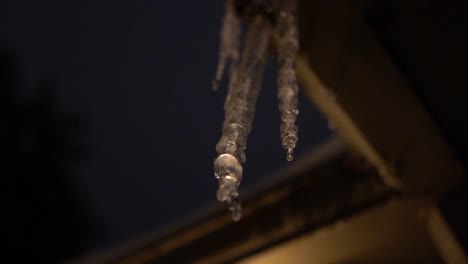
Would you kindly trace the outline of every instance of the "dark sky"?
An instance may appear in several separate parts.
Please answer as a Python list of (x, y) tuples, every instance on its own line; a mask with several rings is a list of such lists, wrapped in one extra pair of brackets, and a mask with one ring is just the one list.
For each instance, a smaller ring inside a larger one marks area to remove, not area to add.
[[(0, 49), (15, 53), (18, 58), (22, 95), (25, 102), (35, 96), (38, 83), (42, 80), (53, 82), (56, 102), (60, 111), (77, 114), (86, 125), (79, 135), (79, 141), (86, 153), (86, 158), (75, 165), (68, 177), (78, 191), (80, 201), (99, 224), (102, 232), (93, 243), (99, 247), (118, 243), (171, 223), (210, 203), (215, 202), (216, 183), (212, 171), (212, 163), (215, 156), (215, 144), (220, 138), (225, 90), (215, 93), (210, 88), (217, 60), (220, 24), (224, 8), (222, 0), (190, 1), (55, 0), (7, 0), (0, 3)], [(275, 66), (269, 63), (253, 129), (249, 139), (243, 186), (253, 186), (276, 169), (286, 165), (285, 156), (279, 137), (279, 116), (276, 95)], [(325, 122), (308, 101), (301, 97), (299, 123), (300, 139), (297, 153), (307, 151), (328, 137), (330, 133)]]

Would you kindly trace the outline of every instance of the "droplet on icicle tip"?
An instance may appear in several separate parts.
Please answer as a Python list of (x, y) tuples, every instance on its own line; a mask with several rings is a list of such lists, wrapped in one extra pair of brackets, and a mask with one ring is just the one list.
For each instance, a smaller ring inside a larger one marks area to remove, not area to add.
[(288, 149), (287, 152), (287, 157), (286, 155), (287, 161), (291, 162), (292, 160), (293, 162), (293, 149)]
[(240, 220), (242, 215), (241, 212), (241, 205), (238, 197), (235, 197), (229, 204), (229, 211), (231, 211), (232, 215), (232, 219), (237, 222), (238, 221)]

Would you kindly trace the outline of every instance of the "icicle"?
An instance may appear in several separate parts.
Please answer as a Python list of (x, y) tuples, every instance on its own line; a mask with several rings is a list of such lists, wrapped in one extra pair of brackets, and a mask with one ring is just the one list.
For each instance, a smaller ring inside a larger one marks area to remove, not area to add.
[(246, 44), (242, 54), (241, 62), (229, 89), (225, 104), (225, 120), (223, 126), (223, 134), (216, 148), (218, 155), (214, 163), (214, 167), (215, 175), (219, 182), (219, 188), (217, 194), (217, 200), (228, 203), (229, 209), (232, 213), (235, 221), (239, 220), (241, 216), (240, 203), (238, 197), (238, 187), (242, 178), (242, 165), (246, 160), (244, 151), (246, 147), (247, 137), (250, 131), (254, 117), (257, 98), (261, 87), (261, 83), (267, 55), (267, 50), (269, 35), (269, 25), (265, 19), (261, 17), (256, 17), (251, 23), (246, 39)]
[(222, 79), (225, 67), (230, 62), (232, 67), (236, 67), (239, 59), (239, 48), (240, 26), (240, 21), (239, 17), (235, 14), (234, 0), (226, 0), (225, 14), (223, 20), (222, 28), (220, 36), (220, 42), (219, 61), (217, 67), (215, 79), (213, 80), (212, 87), (213, 90), (217, 90), (220, 82)]
[(281, 131), (282, 145), (287, 151), (287, 160), (292, 162), (293, 156), (293, 151), (298, 140), (296, 121), (298, 113), (298, 89), (296, 75), (296, 59), (299, 47), (298, 38), (297, 20), (296, 15), (296, 0), (279, 0), (279, 7), (276, 14), (276, 34), (278, 38), (278, 65), (279, 69), (278, 76), (278, 90), (279, 108), (281, 115)]

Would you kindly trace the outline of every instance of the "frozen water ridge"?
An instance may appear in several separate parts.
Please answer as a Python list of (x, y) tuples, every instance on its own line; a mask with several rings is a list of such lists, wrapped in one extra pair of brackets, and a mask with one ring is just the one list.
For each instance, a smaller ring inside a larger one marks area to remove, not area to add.
[[(235, 221), (240, 220), (241, 216), (238, 188), (242, 178), (243, 169), (242, 165), (246, 160), (245, 152), (248, 134), (251, 130), (256, 108), (257, 97), (261, 88), (263, 74), (270, 47), (275, 46), (274, 54), (277, 58), (278, 64), (278, 92), (279, 108), (281, 116), (281, 135), (282, 145), (286, 149), (288, 162), (293, 160), (293, 151), (298, 141), (296, 121), (298, 113), (298, 90), (295, 67), (298, 50), (298, 37), (296, 9), (296, 0), (282, 0), (272, 1), (262, 0), (252, 1), (248, 6), (241, 4), (245, 1), (227, 0), (221, 33), (219, 61), (212, 89), (217, 90), (227, 68), (228, 74), (228, 92), (224, 104), (225, 117), (221, 138), (216, 147), (218, 155), (214, 162), (214, 168), (215, 176), (219, 183), (219, 188), (217, 192), (217, 200), (227, 203)], [(243, 36), (241, 30), (242, 22), (247, 29)], [(241, 52), (240, 43), (244, 38), (244, 44)], [(276, 41), (274, 46), (270, 43), (272, 39)]]

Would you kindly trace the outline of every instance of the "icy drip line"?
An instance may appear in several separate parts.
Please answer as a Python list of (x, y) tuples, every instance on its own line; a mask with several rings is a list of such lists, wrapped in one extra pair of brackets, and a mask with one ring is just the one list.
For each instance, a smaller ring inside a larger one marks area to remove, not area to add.
[(223, 76), (224, 71), (227, 64), (230, 63), (232, 68), (238, 64), (239, 56), (240, 29), (241, 23), (240, 18), (235, 14), (234, 0), (227, 0), (226, 3), (225, 14), (223, 20), (223, 24), (220, 36), (220, 45), (219, 60), (216, 72), (215, 78), (212, 84), (212, 89), (216, 91)]
[(295, 68), (298, 46), (298, 36), (296, 18), (296, 4), (294, 0), (277, 0), (277, 11), (275, 15), (276, 24), (274, 27), (265, 17), (257, 15), (250, 21), (240, 62), (239, 58), (240, 20), (235, 12), (234, 0), (227, 0), (221, 35), (220, 56), (213, 87), (216, 90), (221, 80), (227, 64), (230, 64), (228, 91), (224, 107), (225, 113), (222, 136), (216, 147), (218, 155), (214, 162), (215, 176), (220, 184), (216, 195), (219, 201), (227, 203), (235, 221), (241, 220), (241, 206), (239, 200), (238, 187), (241, 181), (243, 171), (242, 164), (246, 161), (245, 152), (248, 134), (250, 133), (255, 113), (257, 99), (261, 86), (265, 65), (267, 60), (270, 34), (275, 34), (278, 40), (277, 51), (279, 71), (278, 76), (278, 97), (281, 116), (281, 133), (282, 143), (287, 152), (287, 160), (291, 161), (293, 157), (293, 151), (297, 143), (297, 133), (296, 118), (298, 113), (297, 104), (298, 91)]
[(295, 1), (282, 1), (276, 15), (276, 33), (278, 41), (278, 48), (277, 52), (279, 72), (278, 73), (278, 90), (279, 108), (281, 116), (281, 133), (282, 143), (287, 152), (287, 161), (293, 161), (293, 150), (295, 149), (298, 139), (296, 121), (298, 113), (298, 90), (296, 74), (296, 60), (299, 47), (298, 38), (298, 32), (296, 18), (296, 6)]

